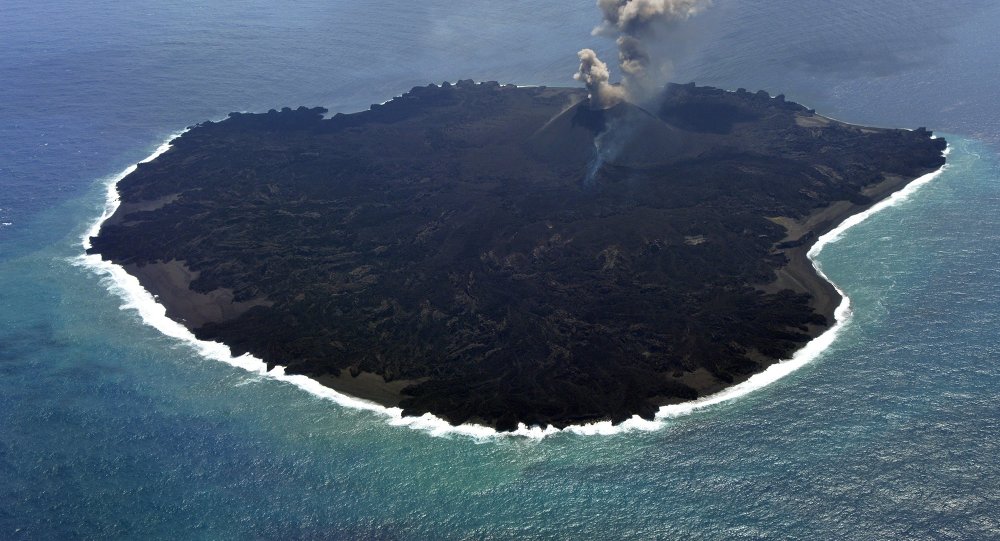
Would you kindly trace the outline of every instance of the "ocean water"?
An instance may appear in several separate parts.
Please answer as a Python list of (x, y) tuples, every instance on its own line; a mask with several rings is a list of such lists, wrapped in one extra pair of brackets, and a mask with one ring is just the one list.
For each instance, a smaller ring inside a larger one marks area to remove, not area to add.
[(104, 210), (107, 181), (187, 126), (228, 112), (303, 104), (351, 112), (426, 82), (472, 78), (528, 84), (570, 84), (578, 47), (592, 46), (611, 59), (611, 45), (589, 34), (598, 14), (590, 2), (302, 2), (282, 6), (256, 1), (122, 3), (6, 0), (0, 8), (0, 430), (0, 539), (130, 538), (479, 539), (765, 539), (988, 539), (1000, 537), (1000, 341), (1000, 180), (999, 35), (1000, 6), (987, 0), (923, 1), (721, 0), (663, 44), (676, 52), (675, 80), (778, 92), (844, 121), (935, 129), (951, 141), (950, 165), (941, 174), (828, 244), (817, 258), (823, 270), (851, 299), (851, 315), (829, 347), (792, 374), (744, 396), (663, 420), (659, 429), (607, 435), (555, 434), (543, 439), (446, 436), (392, 424), (385, 416), (314, 396), (293, 385), (212, 360), (145, 323), (101, 274), (79, 265), (80, 237)]

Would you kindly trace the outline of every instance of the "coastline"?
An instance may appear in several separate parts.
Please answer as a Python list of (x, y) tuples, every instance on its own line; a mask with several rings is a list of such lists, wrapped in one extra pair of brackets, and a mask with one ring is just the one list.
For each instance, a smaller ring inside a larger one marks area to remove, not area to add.
[[(834, 321), (837, 308), (841, 301), (842, 294), (833, 284), (818, 273), (809, 254), (820, 238), (837, 228), (850, 217), (865, 212), (921, 178), (937, 170), (928, 170), (924, 174), (912, 179), (898, 176), (889, 176), (884, 180), (865, 189), (864, 194), (872, 199), (870, 203), (861, 205), (842, 200), (814, 212), (802, 220), (794, 220), (784, 217), (776, 217), (770, 219), (786, 229), (786, 236), (777, 243), (773, 253), (786, 255), (789, 264), (777, 270), (773, 282), (756, 286), (763, 292), (770, 293), (785, 289), (812, 295), (811, 307), (830, 321)], [(812, 327), (809, 332), (815, 339), (825, 327)]]
[[(757, 286), (762, 292), (771, 293), (784, 289), (811, 294), (811, 306), (829, 322), (828, 326), (809, 325), (810, 341), (788, 359), (767, 361), (765, 370), (713, 391), (719, 393), (762, 375), (776, 365), (793, 361), (799, 354), (825, 335), (838, 330), (850, 315), (850, 298), (823, 273), (819, 264), (815, 259), (826, 245), (839, 239), (846, 230), (863, 221), (873, 214), (906, 199), (915, 189), (936, 177), (946, 168), (947, 164), (938, 169), (930, 170), (915, 178), (889, 176), (884, 180), (865, 189), (864, 194), (872, 199), (871, 203), (864, 205), (854, 204), (848, 201), (839, 201), (829, 206), (819, 209), (802, 220), (798, 221), (783, 217), (771, 218), (774, 222), (786, 228), (787, 234), (777, 245), (792, 244), (785, 248), (776, 248), (774, 253), (783, 253), (788, 259), (788, 265), (776, 271), (775, 281)], [(951, 145), (942, 152), (945, 157), (950, 153)]]
[[(287, 375), (281, 365), (269, 370), (263, 361), (247, 353), (235, 358), (226, 344), (198, 340), (192, 331), (168, 314), (168, 310), (140, 280), (123, 267), (101, 259), (100, 255), (81, 255), (72, 262), (102, 276), (107, 287), (124, 301), (122, 309), (135, 309), (143, 322), (170, 336), (186, 343), (202, 356), (238, 367), (253, 373), (293, 384), (315, 396), (333, 401), (345, 407), (376, 412), (388, 418), (389, 424), (422, 430), (436, 436), (459, 434), (479, 439), (503, 436), (520, 436), (537, 439), (562, 432), (584, 435), (610, 435), (638, 430), (651, 431), (665, 427), (664, 420), (684, 415), (703, 408), (740, 397), (777, 381), (814, 359), (831, 345), (850, 317), (850, 299), (828, 279), (815, 259), (826, 244), (838, 240), (845, 231), (879, 211), (907, 199), (916, 189), (937, 177), (947, 168), (948, 164), (914, 179), (892, 177), (867, 189), (865, 193), (874, 200), (869, 205), (855, 205), (843, 200), (822, 209), (800, 222), (785, 219), (779, 222), (789, 231), (785, 241), (801, 240), (803, 234), (812, 231), (815, 241), (807, 246), (803, 242), (785, 249), (790, 262), (774, 282), (795, 283), (814, 295), (814, 307), (833, 324), (815, 328), (813, 338), (788, 359), (771, 361), (764, 370), (691, 401), (662, 405), (652, 421), (636, 415), (618, 424), (606, 421), (557, 428), (519, 425), (516, 431), (500, 432), (489, 426), (471, 423), (454, 425), (429, 413), (416, 417), (402, 417), (402, 410), (391, 403), (387, 390), (375, 385), (366, 391), (366, 385), (353, 385), (356, 394), (368, 396), (361, 398), (338, 391), (334, 377), (315, 379), (302, 375)], [(103, 214), (83, 233), (82, 244), (85, 250), (90, 247), (90, 237), (96, 235), (104, 223), (114, 215), (120, 204), (117, 183), (138, 167), (134, 165), (107, 179), (107, 193)], [(141, 163), (150, 162), (171, 148), (172, 141), (184, 134), (186, 130), (174, 134)], [(399, 389), (399, 382), (384, 387)], [(946, 157), (951, 150), (950, 146), (943, 152)], [(349, 386), (337, 385), (342, 390)]]

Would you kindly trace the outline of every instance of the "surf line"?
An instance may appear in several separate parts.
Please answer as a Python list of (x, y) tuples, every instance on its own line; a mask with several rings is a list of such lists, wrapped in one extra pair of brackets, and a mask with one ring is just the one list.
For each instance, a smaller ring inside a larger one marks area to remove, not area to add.
[[(540, 439), (560, 433), (583, 435), (611, 435), (637, 431), (654, 431), (665, 427), (668, 420), (744, 396), (780, 380), (819, 357), (835, 340), (851, 317), (850, 298), (824, 274), (816, 258), (827, 245), (840, 239), (847, 230), (861, 223), (876, 213), (906, 201), (921, 187), (939, 176), (949, 166), (945, 164), (937, 170), (915, 179), (898, 191), (862, 212), (848, 217), (834, 229), (818, 238), (807, 254), (818, 274), (833, 285), (843, 299), (835, 311), (835, 324), (794, 353), (791, 358), (774, 363), (761, 372), (736, 385), (693, 401), (662, 406), (651, 421), (635, 415), (615, 426), (608, 420), (562, 428), (519, 425), (515, 431), (500, 432), (491, 427), (469, 423), (455, 426), (430, 413), (404, 417), (400, 407), (388, 407), (341, 393), (304, 375), (285, 374), (285, 367), (279, 365), (269, 370), (262, 360), (249, 354), (234, 357), (226, 344), (197, 339), (191, 330), (166, 316), (166, 308), (131, 275), (120, 266), (102, 259), (100, 255), (85, 253), (70, 260), (74, 265), (85, 268), (101, 277), (101, 283), (122, 300), (121, 310), (134, 310), (143, 322), (167, 336), (183, 342), (204, 358), (222, 362), (260, 376), (289, 383), (315, 396), (348, 408), (373, 412), (387, 419), (388, 424), (422, 431), (434, 436), (466, 436), (481, 441), (510, 436)], [(119, 182), (137, 169), (139, 164), (151, 162), (171, 148), (173, 141), (189, 130), (184, 130), (173, 134), (145, 159), (106, 179), (106, 196), (103, 212), (81, 237), (81, 244), (85, 251), (91, 247), (90, 238), (98, 234), (103, 223), (114, 214), (120, 205)], [(943, 153), (946, 157), (951, 151), (950, 144)]]

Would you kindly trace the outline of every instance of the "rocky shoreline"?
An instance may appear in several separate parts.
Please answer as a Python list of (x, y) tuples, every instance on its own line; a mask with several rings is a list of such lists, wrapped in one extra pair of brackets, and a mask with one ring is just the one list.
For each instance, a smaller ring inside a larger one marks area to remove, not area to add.
[(457, 85), (422, 87), (366, 112), (323, 120), (322, 110), (302, 108), (258, 115), (235, 114), (223, 122), (200, 124), (177, 140), (174, 148), (120, 181), (122, 204), (94, 238), (92, 252), (123, 266), (166, 307), (168, 316), (192, 329), (199, 338), (217, 340), (351, 395), (419, 415), (428, 411), (455, 423), (475, 422), (510, 431), (519, 423), (557, 426), (654, 414), (658, 406), (704, 396), (744, 380), (790, 354), (831, 325), (840, 294), (814, 270), (806, 254), (816, 238), (943, 163), (944, 142), (923, 129), (912, 132), (845, 125), (778, 97), (672, 84), (657, 109), (589, 110), (578, 89), (525, 88), (464, 82)]

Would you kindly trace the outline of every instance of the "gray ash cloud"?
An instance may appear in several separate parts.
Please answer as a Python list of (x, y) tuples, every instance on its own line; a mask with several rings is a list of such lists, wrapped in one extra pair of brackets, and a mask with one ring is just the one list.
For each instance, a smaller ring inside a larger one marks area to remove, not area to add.
[(624, 91), (621, 86), (614, 85), (609, 82), (610, 74), (607, 64), (600, 60), (592, 49), (583, 49), (578, 52), (580, 64), (574, 79), (583, 82), (589, 91), (591, 107), (603, 109), (610, 107), (618, 103), (624, 99)]
[[(631, 101), (643, 101), (666, 82), (669, 76), (670, 66), (669, 56), (653, 46), (659, 37), (670, 31), (671, 27), (682, 22), (699, 13), (711, 4), (711, 0), (597, 0), (597, 5), (602, 15), (602, 23), (594, 29), (593, 34), (615, 38), (619, 54), (619, 63), (623, 76), (622, 89), (617, 100), (627, 97)], [(593, 97), (595, 88), (588, 84)], [(584, 51), (592, 51), (586, 49), (580, 52), (582, 61)], [(599, 100), (595, 105), (603, 102)]]

